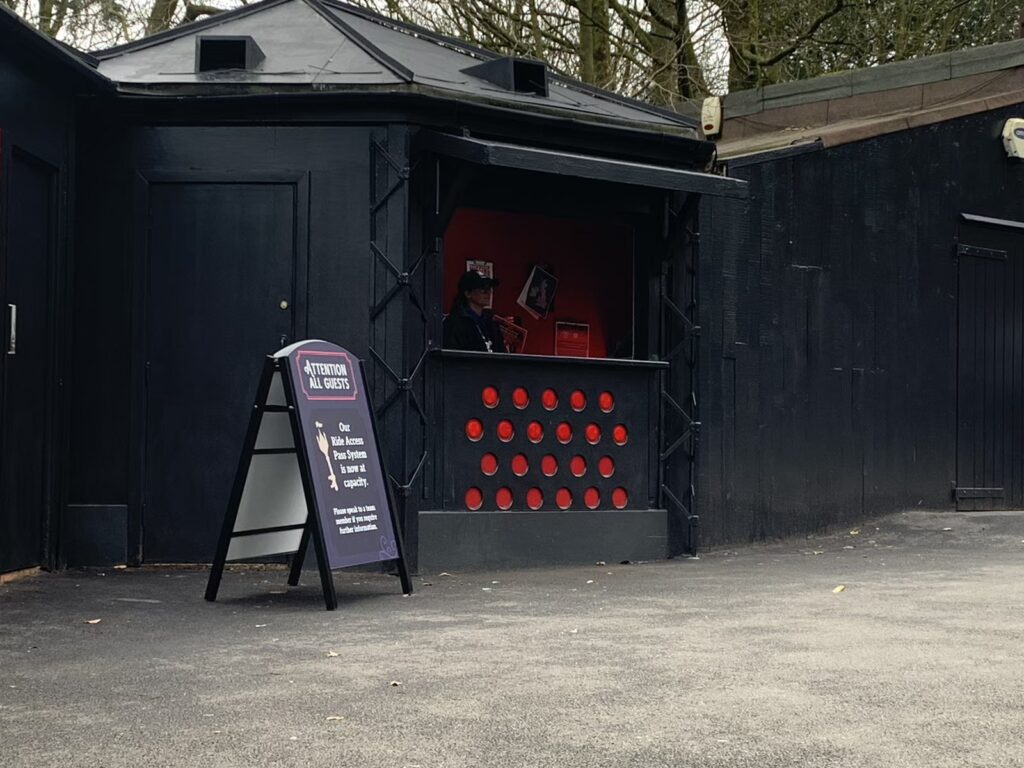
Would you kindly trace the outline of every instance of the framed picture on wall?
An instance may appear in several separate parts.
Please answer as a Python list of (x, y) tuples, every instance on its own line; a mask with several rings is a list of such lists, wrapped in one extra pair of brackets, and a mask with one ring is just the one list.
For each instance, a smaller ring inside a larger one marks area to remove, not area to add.
[(559, 280), (552, 274), (539, 266), (534, 266), (516, 302), (536, 319), (542, 319), (547, 315), (551, 308)]
[[(466, 271), (476, 271), (485, 277), (494, 279), (494, 267), (493, 262), (478, 260), (466, 260)], [(493, 303), (493, 288), (488, 291), (488, 296), (487, 301), (484, 307), (491, 310)]]
[(590, 325), (586, 323), (555, 321), (555, 349), (554, 354), (558, 356), (589, 357), (590, 347)]

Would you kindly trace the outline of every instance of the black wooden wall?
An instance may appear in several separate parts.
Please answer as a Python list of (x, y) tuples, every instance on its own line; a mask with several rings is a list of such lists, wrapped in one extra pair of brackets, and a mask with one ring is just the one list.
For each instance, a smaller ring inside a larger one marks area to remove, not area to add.
[(828, 149), (783, 152), (729, 162), (729, 173), (751, 184), (750, 203), (706, 199), (701, 210), (701, 435), (698, 490), (703, 533), (708, 543), (736, 542), (815, 530), (905, 508), (952, 509), (956, 462), (957, 271), (954, 251), (962, 212), (1024, 220), (1021, 198), (1024, 165), (1005, 156), (998, 135), (1006, 118), (1019, 115), (1019, 108), (1008, 108)]
[[(59, 518), (61, 455), (65, 418), (62, 382), (67, 372), (63, 330), (66, 326), (67, 284), (64, 275), (70, 257), (68, 203), (72, 191), (68, 181), (74, 165), (74, 100), (82, 79), (70, 73), (70, 67), (26, 44), (8, 29), (12, 22), (4, 18), (3, 43), (0, 47), (0, 306), (3, 310), (0, 333), (4, 343), (0, 360), (0, 572), (29, 566), (54, 566), (61, 529)], [(16, 355), (7, 355), (9, 302), (19, 306), (19, 346)]]
[[(372, 342), (390, 361), (401, 347), (401, 302), (389, 308), (372, 333), (368, 308), (386, 288), (376, 284), (371, 248), (371, 134), (404, 163), (405, 129), (349, 126), (301, 127), (134, 127), (117, 117), (108, 122), (88, 120), (81, 137), (92, 149), (78, 176), (83, 195), (78, 211), (80, 254), (75, 271), (74, 387), (68, 515), (89, 517), (94, 537), (110, 536), (109, 542), (94, 542), (116, 560), (116, 538), (121, 535), (129, 561), (209, 561), (224, 510), (219, 476), (233, 473), (238, 447), (231, 438), (234, 422), (243, 431), (262, 356), (284, 341), (305, 337), (331, 339), (367, 360)], [(385, 201), (377, 219), (377, 243), (404, 258), (404, 208), (390, 218), (403, 226), (388, 229), (387, 211), (405, 203), (405, 190)], [(176, 394), (196, 403), (196, 415), (181, 407), (172, 420), (154, 408), (156, 402), (173, 411)], [(263, 318), (230, 315), (230, 307), (263, 313)], [(192, 365), (173, 366), (190, 355), (181, 344), (193, 345)], [(203, 398), (204, 388), (226, 396)], [(209, 458), (197, 472), (196, 455)], [(189, 487), (179, 494), (174, 478)], [(223, 294), (208, 290), (222, 284)]]

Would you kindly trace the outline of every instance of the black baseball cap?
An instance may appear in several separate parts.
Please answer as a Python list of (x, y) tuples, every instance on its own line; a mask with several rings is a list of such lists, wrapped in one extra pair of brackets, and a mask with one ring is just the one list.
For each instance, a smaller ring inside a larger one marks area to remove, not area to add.
[(460, 278), (458, 284), (458, 289), (459, 293), (483, 288), (486, 289), (499, 285), (499, 280), (486, 277), (479, 272), (474, 270), (467, 270)]

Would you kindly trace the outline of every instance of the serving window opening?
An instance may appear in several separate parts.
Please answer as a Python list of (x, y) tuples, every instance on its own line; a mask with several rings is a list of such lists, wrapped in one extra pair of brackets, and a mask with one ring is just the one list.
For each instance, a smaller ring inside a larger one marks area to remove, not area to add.
[[(635, 350), (635, 291), (634, 230), (628, 223), (602, 218), (557, 217), (535, 213), (464, 207), (455, 211), (444, 234), (443, 292), (442, 303), (445, 313), (459, 313), (460, 281), (469, 269), (499, 282), (487, 290), (484, 314), (493, 317), (507, 349), (497, 351), (544, 356), (631, 359)], [(458, 335), (446, 332), (443, 346), (447, 349), (473, 348), (471, 337), (464, 346)]]
[[(638, 215), (622, 197), (606, 194), (608, 188), (577, 184), (568, 205), (560, 205), (550, 190), (535, 189), (538, 200), (512, 199), (512, 205), (489, 207), (487, 201), (467, 200), (452, 212), (442, 236), (441, 308), (459, 317), (464, 336), (442, 346), (435, 379), (443, 416), (438, 438), (440, 509), (462, 512), (588, 513), (595, 510), (647, 510), (655, 504), (656, 469), (650, 459), (656, 430), (658, 377), (666, 364), (646, 359), (651, 261), (648, 252), (659, 231), (652, 205)], [(493, 317), (506, 342), (501, 354), (486, 354), (476, 339), (489, 335), (487, 319)], [(472, 323), (459, 299), (466, 294), (476, 308), (482, 300), (482, 311)], [(484, 291), (478, 276), (466, 277), (469, 269), (499, 282)], [(591, 207), (580, 199), (585, 193), (604, 204)]]

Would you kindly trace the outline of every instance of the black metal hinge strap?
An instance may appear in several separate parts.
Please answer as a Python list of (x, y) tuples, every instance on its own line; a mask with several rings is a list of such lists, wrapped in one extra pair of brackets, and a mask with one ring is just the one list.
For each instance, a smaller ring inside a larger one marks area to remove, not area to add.
[(1007, 258), (1007, 251), (982, 247), (959, 244), (957, 248), (957, 256), (974, 257), (1005, 261)]
[(956, 499), (977, 499), (1000, 498), (1004, 498), (1004, 488), (999, 487), (985, 488), (981, 487), (975, 488), (956, 488)]

